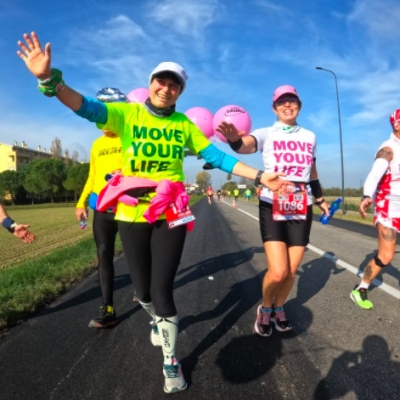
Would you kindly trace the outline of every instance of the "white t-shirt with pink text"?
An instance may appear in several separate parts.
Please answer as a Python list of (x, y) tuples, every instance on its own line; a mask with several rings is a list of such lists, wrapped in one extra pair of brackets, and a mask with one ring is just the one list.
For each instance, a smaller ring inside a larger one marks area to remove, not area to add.
[[(294, 182), (308, 183), (310, 180), (310, 174), (313, 162), (316, 157), (316, 137), (314, 133), (297, 125), (297, 126), (291, 129), (285, 130), (280, 127), (268, 127), (255, 130), (250, 135), (254, 137), (257, 143), (257, 148), (262, 154), (265, 171), (266, 173), (275, 172), (285, 172), (288, 176), (281, 178)], [(260, 199), (267, 202), (272, 203), (273, 196), (273, 192), (264, 186), (261, 192)], [(308, 205), (313, 203), (310, 185), (307, 185)]]

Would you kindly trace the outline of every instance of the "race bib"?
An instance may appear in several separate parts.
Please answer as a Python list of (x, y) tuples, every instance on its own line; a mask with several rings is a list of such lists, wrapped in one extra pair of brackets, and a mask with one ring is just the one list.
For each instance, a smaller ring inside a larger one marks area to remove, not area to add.
[(168, 224), (168, 228), (171, 229), (175, 227), (183, 225), (195, 220), (194, 216), (191, 212), (188, 206), (187, 206), (185, 211), (179, 212), (178, 212), (173, 204), (172, 203), (170, 208), (166, 210), (165, 215), (166, 213), (166, 219)]
[(293, 190), (293, 192), (289, 193), (282, 194), (278, 192), (275, 192), (273, 198), (273, 208), (272, 206), (273, 220), (276, 221), (301, 220), (306, 220), (307, 214), (307, 194), (304, 184), (298, 184), (294, 187), (288, 187), (289, 190)]

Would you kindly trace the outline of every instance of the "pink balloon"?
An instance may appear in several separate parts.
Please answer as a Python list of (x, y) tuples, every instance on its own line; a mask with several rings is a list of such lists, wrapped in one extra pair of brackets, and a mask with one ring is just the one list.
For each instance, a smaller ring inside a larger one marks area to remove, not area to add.
[(239, 106), (235, 105), (228, 105), (219, 109), (216, 113), (213, 120), (213, 127), (215, 135), (219, 138), (222, 142), (227, 143), (226, 138), (220, 133), (215, 130), (223, 121), (234, 124), (239, 131), (245, 131), (245, 135), (248, 135), (251, 131), (251, 120), (250, 116), (245, 109)]
[(193, 107), (185, 112), (185, 115), (202, 131), (206, 138), (210, 138), (214, 134), (213, 123), (213, 114), (208, 110), (204, 108), (200, 107)]
[(140, 103), (144, 103), (149, 96), (149, 89), (147, 88), (138, 88), (133, 90), (127, 94), (127, 98), (131, 101), (129, 102)]

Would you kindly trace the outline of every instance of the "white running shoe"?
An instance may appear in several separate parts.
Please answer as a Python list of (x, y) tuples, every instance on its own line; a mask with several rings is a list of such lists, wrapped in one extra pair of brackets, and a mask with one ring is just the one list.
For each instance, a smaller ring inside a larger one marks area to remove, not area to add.
[(150, 323), (151, 327), (150, 340), (153, 345), (154, 346), (156, 347), (161, 346), (161, 343), (159, 331), (157, 325), (154, 321), (151, 321)]
[(176, 360), (174, 360), (173, 365), (169, 365), (165, 364), (163, 366), (163, 371), (165, 378), (164, 393), (174, 393), (185, 390), (187, 388), (187, 384), (183, 375), (180, 363)]

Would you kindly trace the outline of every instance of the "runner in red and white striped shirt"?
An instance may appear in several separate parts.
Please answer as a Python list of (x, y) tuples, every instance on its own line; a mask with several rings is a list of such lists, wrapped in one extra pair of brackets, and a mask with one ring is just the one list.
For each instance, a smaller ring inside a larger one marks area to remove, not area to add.
[(364, 194), (359, 210), (362, 217), (365, 218), (367, 209), (374, 202), (374, 223), (377, 229), (378, 237), (378, 252), (375, 256), (368, 264), (365, 270), (360, 284), (356, 286), (350, 295), (351, 299), (359, 306), (364, 309), (372, 309), (373, 305), (367, 296), (369, 287), (372, 282), (377, 276), (393, 259), (395, 253), (397, 234), (400, 230), (400, 108), (390, 115), (390, 122), (393, 128), (393, 132), (388, 140), (383, 143), (379, 148), (372, 168), (365, 182), (363, 194)]

